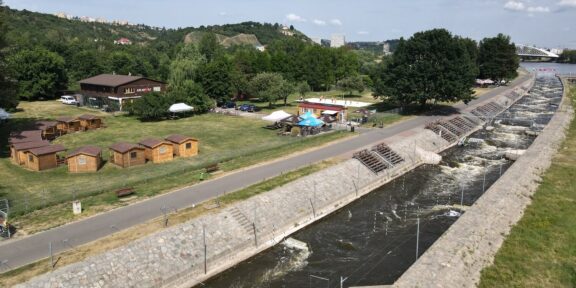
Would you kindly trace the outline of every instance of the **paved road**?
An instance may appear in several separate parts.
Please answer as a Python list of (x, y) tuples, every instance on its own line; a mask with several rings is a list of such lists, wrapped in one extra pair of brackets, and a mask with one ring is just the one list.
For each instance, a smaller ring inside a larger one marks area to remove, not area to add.
[[(421, 126), (430, 121), (432, 116), (419, 116), (414, 118), (383, 129), (375, 129), (366, 131), (357, 136), (326, 147), (263, 165), (254, 167), (179, 190), (92, 217), (20, 239), (13, 239), (0, 244), (0, 271), (10, 270), (49, 257), (49, 243), (52, 242), (54, 252), (60, 252), (101, 238), (122, 230), (145, 222), (162, 215), (162, 207), (182, 209), (218, 196), (223, 193), (233, 191), (279, 175), (283, 172), (296, 169), (313, 163), (337, 156), (348, 154), (365, 146), (378, 142), (401, 132)], [(527, 80), (527, 75), (516, 80), (509, 87), (500, 87), (483, 95), (469, 104), (471, 106), (488, 100), (498, 95), (506, 89), (513, 88)], [(465, 104), (456, 104), (454, 108), (461, 109), (466, 108)]]

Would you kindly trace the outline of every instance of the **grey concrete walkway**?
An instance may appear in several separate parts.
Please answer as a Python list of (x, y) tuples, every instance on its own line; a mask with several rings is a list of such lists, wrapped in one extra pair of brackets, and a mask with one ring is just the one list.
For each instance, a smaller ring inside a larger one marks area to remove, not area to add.
[[(365, 132), (356, 137), (319, 149), (263, 165), (256, 166), (209, 181), (166, 194), (92, 217), (55, 228), (20, 239), (13, 239), (0, 244), (0, 271), (10, 270), (49, 257), (49, 243), (53, 242), (53, 252), (60, 252), (98, 239), (161, 216), (163, 207), (175, 209), (183, 209), (216, 197), (222, 193), (231, 192), (279, 175), (284, 172), (296, 169), (323, 160), (342, 155), (347, 155), (354, 151), (402, 132), (421, 126), (437, 117), (433, 116), (419, 116), (383, 129), (376, 129)], [(487, 101), (510, 89), (516, 88), (522, 84), (531, 77), (528, 75), (517, 78), (510, 86), (496, 88), (468, 104), (471, 106)], [(466, 108), (465, 104), (456, 104), (454, 108), (461, 109)]]

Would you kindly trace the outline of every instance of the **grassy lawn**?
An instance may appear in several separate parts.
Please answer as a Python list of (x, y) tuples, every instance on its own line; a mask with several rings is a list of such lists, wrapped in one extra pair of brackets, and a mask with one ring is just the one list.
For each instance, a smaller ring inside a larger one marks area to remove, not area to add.
[[(134, 186), (139, 196), (150, 196), (166, 190), (189, 185), (198, 181), (203, 167), (216, 162), (221, 163), (222, 170), (228, 171), (283, 156), (345, 137), (352, 133), (330, 133), (309, 138), (280, 137), (273, 131), (261, 128), (268, 123), (255, 119), (215, 114), (209, 114), (182, 119), (157, 122), (141, 122), (131, 117), (123, 116), (114, 116), (96, 111), (64, 105), (55, 101), (47, 102), (23, 102), (20, 106), (21, 111), (13, 114), (14, 119), (7, 125), (0, 127), (3, 155), (0, 159), (0, 176), (3, 180), (0, 186), (0, 197), (12, 200), (12, 212), (17, 216), (41, 208), (52, 206), (57, 210), (45, 209), (54, 222), (38, 216), (45, 212), (39, 211), (12, 219), (14, 223), (31, 225), (37, 222), (51, 222), (50, 227), (73, 218), (67, 205), (63, 208), (56, 204), (70, 201), (74, 196), (83, 198), (83, 208), (96, 207), (87, 214), (108, 209), (110, 205), (125, 205), (116, 200), (113, 193), (104, 193), (128, 186)], [(120, 168), (108, 163), (97, 173), (70, 174), (65, 167), (39, 172), (29, 171), (12, 163), (7, 153), (6, 142), (9, 131), (22, 129), (37, 119), (52, 119), (62, 115), (73, 116), (84, 114), (89, 113), (102, 115), (107, 128), (85, 132), (80, 132), (63, 136), (53, 142), (65, 145), (70, 150), (86, 145), (96, 145), (102, 147), (104, 160), (108, 159), (108, 146), (116, 142), (123, 141), (135, 143), (145, 138), (154, 137), (164, 137), (175, 133), (192, 136), (200, 140), (200, 153), (197, 157), (176, 159), (172, 162), (161, 164), (148, 164), (125, 169)]]
[[(190, 221), (192, 219), (208, 213), (215, 213), (235, 203), (249, 198), (258, 194), (266, 192), (302, 177), (329, 167), (338, 164), (339, 160), (328, 160), (298, 169), (245, 188), (235, 192), (224, 195), (218, 201), (218, 206), (215, 205), (215, 200), (210, 201), (211, 203), (181, 210), (176, 213), (169, 214), (168, 219), (169, 227)], [(164, 226), (164, 219), (161, 217), (113, 234), (109, 236), (61, 253), (56, 252), (53, 258), (58, 259), (57, 268), (84, 260), (88, 257), (100, 254), (156, 232)], [(44, 259), (39, 261), (16, 269), (6, 273), (1, 274), (0, 281), (0, 287), (10, 287), (28, 280), (35, 276), (50, 272), (50, 259)]]
[[(480, 287), (576, 287), (576, 185), (574, 181), (576, 177), (576, 121), (573, 121), (566, 139), (548, 171), (546, 172), (530, 206), (526, 209), (525, 214), (519, 223), (514, 227), (497, 254), (493, 265), (483, 270)], [(576, 88), (571, 88), (572, 103), (576, 103)]]

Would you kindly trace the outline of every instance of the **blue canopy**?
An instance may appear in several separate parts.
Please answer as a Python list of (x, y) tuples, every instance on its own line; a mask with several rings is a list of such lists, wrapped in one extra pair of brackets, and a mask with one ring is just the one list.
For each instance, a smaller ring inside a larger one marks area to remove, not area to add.
[(299, 116), (300, 118), (304, 120), (312, 118), (312, 119), (316, 119), (316, 118), (312, 112), (309, 111), (304, 114)]
[(298, 123), (298, 125), (302, 126), (306, 126), (315, 127), (321, 126), (325, 123), (323, 121), (312, 117), (303, 120)]

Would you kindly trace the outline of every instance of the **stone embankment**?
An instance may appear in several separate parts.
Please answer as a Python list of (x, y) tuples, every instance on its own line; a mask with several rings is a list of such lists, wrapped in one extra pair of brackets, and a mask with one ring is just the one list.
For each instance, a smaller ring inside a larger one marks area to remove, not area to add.
[[(205, 215), (175, 226), (163, 229), (156, 233), (118, 248), (34, 278), (19, 287), (191, 287), (276, 244), (292, 233), (329, 214), (423, 163), (433, 163), (438, 161), (437, 153), (459, 143), (445, 138), (452, 132), (436, 133), (423, 127), (404, 132), (383, 141), (405, 161), (376, 175), (358, 161), (351, 159), (337, 165), (299, 179), (286, 185), (227, 207), (216, 213)], [(530, 88), (532, 80), (514, 92), (516, 96), (504, 95), (492, 101), (506, 108)], [(464, 132), (455, 128), (460, 136), (466, 136), (480, 127), (481, 120), (476, 125)], [(467, 108), (470, 112), (474, 107)]]
[(538, 187), (541, 176), (550, 165), (565, 136), (565, 132), (574, 116), (574, 110), (565, 96), (562, 104), (549, 123), (532, 144), (517, 160), (497, 182), (490, 187), (481, 198), (428, 249), (393, 285), (373, 286), (373, 288), (380, 287), (476, 287), (479, 282), (482, 269), (492, 263), (495, 255), (513, 226), (521, 219), (525, 208), (530, 204), (532, 195)]

